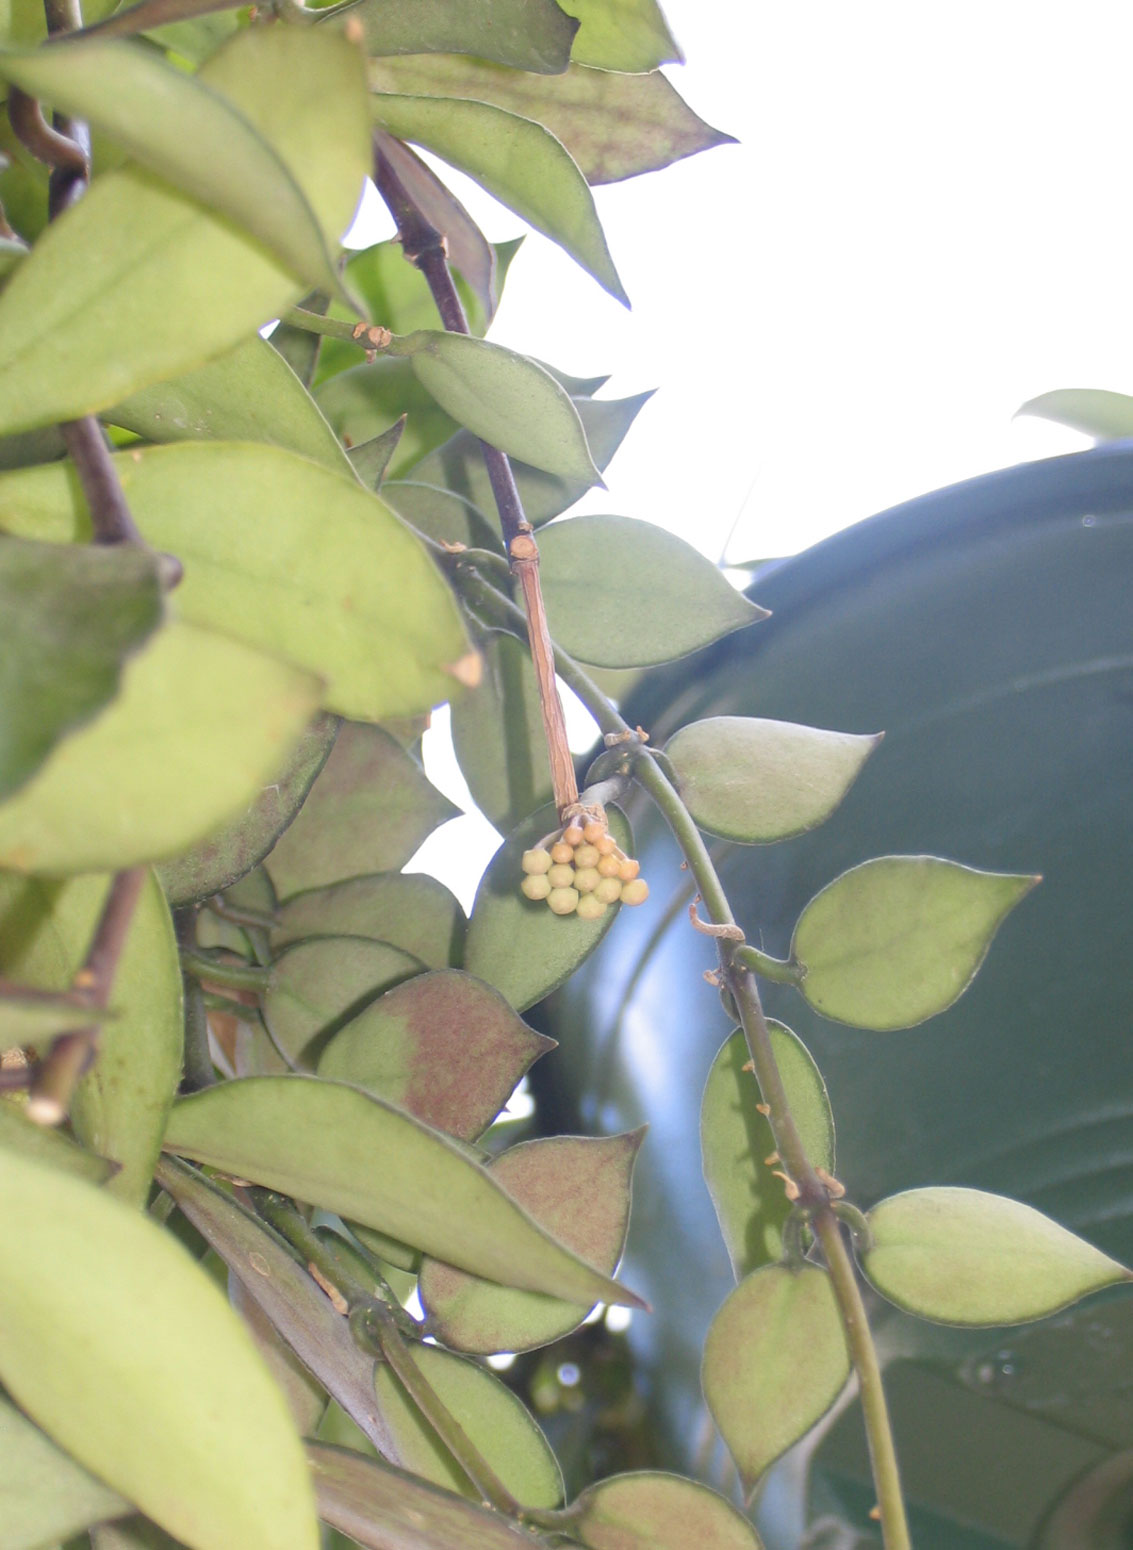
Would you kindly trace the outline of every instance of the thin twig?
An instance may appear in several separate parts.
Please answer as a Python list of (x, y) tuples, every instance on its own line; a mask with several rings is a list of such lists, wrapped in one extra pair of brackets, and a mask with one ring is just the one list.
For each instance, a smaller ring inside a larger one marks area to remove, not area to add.
[[(504, 542), (511, 567), (522, 588), (526, 610), (528, 642), (535, 671), (551, 772), (553, 797), (560, 814), (578, 802), (578, 787), (566, 729), (565, 715), (555, 679), (554, 651), (547, 623), (539, 575), (539, 552), (531, 524), (527, 521), (509, 458), (499, 449), (481, 440), (481, 449), (499, 515)], [(374, 180), (397, 225), (405, 257), (423, 273), (445, 330), (465, 334), (471, 330), (449, 266), (444, 234), (437, 230), (418, 207), (376, 141), (374, 161)]]
[[(107, 1008), (115, 974), (146, 873), (142, 866), (121, 871), (115, 875), (83, 964), (74, 979), (73, 988), (85, 996), (99, 1009)], [(46, 1126), (58, 1125), (67, 1116), (76, 1084), (96, 1056), (99, 1035), (97, 1023), (59, 1036), (34, 1072), (26, 1113), (31, 1120)]]
[(87, 150), (72, 135), (62, 134), (47, 124), (38, 100), (14, 85), (9, 85), (7, 103), (9, 122), (16, 137), (37, 160), (53, 169), (62, 169), (85, 180), (89, 177), (89, 162)]

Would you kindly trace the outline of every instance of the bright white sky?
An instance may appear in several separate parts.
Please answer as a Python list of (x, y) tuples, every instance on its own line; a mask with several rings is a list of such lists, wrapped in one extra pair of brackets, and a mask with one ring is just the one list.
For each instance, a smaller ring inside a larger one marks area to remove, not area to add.
[[(583, 509), (645, 517), (679, 532), (712, 557), (740, 561), (791, 553), (887, 505), (986, 470), (1087, 445), (1082, 435), (1013, 414), (1022, 401), (1053, 388), (1088, 386), (1133, 391), (1133, 219), (1129, 212), (1129, 62), (1133, 55), (1133, 9), (1121, 0), (953, 0), (948, 5), (892, 0), (830, 0), (786, 5), (766, 0), (669, 0), (663, 7), (690, 63), (666, 72), (701, 116), (741, 140), (640, 179), (596, 190), (601, 217), (634, 310), (629, 314), (542, 237), (532, 236), (512, 268), (492, 338), (579, 374), (612, 373), (607, 397), (658, 387), (607, 473), (608, 492), (592, 492)], [(520, 223), (462, 181), (458, 190), (494, 240), (516, 234)]]

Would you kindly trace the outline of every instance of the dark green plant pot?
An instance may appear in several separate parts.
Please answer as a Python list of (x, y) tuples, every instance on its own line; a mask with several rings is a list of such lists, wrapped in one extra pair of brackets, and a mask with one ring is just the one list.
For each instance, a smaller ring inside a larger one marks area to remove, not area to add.
[[(767, 1007), (804, 1037), (825, 1074), (838, 1127), (838, 1173), (860, 1205), (917, 1184), (961, 1184), (1016, 1195), (1133, 1264), (1133, 990), (1130, 985), (1133, 768), (1133, 448), (1120, 444), (993, 474), (904, 504), (762, 572), (751, 592), (775, 617), (642, 682), (626, 710), (660, 744), (680, 723), (714, 714), (756, 715), (887, 736), (840, 810), (817, 832), (771, 847), (729, 847), (721, 866), (738, 917), (766, 950), (785, 957), (793, 923), (806, 900), (840, 871), (877, 854), (932, 853), (991, 870), (1043, 873), (1044, 883), (1004, 924), (974, 985), (950, 1011), (907, 1033), (869, 1034), (824, 1021), (789, 990), (770, 986)], [(1133, 1446), (1133, 1296), (1117, 1295), (1015, 1331), (945, 1331), (901, 1318), (877, 1304), (883, 1344), (897, 1355), (890, 1376), (918, 1549), (1006, 1546), (1108, 1550), (1133, 1546), (1133, 1486), (1112, 1457)], [(699, 1435), (698, 1357), (707, 1322), (733, 1283), (699, 1167), (698, 1105), (706, 1070), (729, 1025), (701, 973), (713, 963), (711, 943), (690, 930), (683, 907), (662, 918), (685, 884), (672, 843), (654, 814), (640, 802), (632, 815), (652, 901), (619, 921), (599, 952), (551, 1005), (551, 1029), (569, 1050), (554, 1078), (572, 1085), (576, 1123), (604, 1131), (652, 1122), (638, 1175), (627, 1275), (657, 1310), (632, 1328), (674, 1464), (690, 1467)], [(818, 1449), (811, 1506), (868, 1525), (869, 1494), (857, 1419), (851, 1408)], [(802, 1532), (798, 1471), (782, 1464), (772, 1477), (760, 1518), (771, 1550), (795, 1550)], [(1070, 1506), (1069, 1531), (1056, 1516), (1059, 1500), (1098, 1469)]]

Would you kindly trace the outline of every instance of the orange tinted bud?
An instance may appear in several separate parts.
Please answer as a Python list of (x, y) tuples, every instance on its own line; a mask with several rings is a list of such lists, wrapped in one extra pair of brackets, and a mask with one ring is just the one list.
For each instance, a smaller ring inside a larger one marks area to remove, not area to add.
[(591, 842), (603, 857), (613, 854), (617, 851), (617, 846), (613, 837), (607, 832), (596, 838)]
[(597, 844), (598, 840), (607, 834), (606, 826), (596, 820), (592, 820), (586, 824), (583, 834), (586, 843), (592, 845)]
[(640, 871), (640, 864), (636, 859), (630, 858), (620, 862), (617, 874), (624, 882), (629, 882), (636, 878)]
[(597, 869), (600, 875), (605, 878), (615, 878), (619, 876), (619, 870), (622, 863), (616, 855), (601, 855), (597, 865)]
[(571, 863), (574, 859), (574, 847), (561, 840), (551, 847), (550, 854), (553, 862), (560, 864)]
[(576, 823), (571, 823), (562, 833), (562, 841), (572, 847), (576, 847), (583, 843), (585, 831)]

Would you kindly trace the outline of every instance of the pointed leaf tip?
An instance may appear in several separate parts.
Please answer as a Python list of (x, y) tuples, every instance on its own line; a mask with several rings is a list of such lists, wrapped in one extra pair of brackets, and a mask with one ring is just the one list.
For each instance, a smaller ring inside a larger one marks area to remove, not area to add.
[(988, 873), (932, 856), (891, 856), (872, 859), (843, 873), (807, 903), (795, 928), (790, 956), (803, 967), (802, 994), (824, 1016), (854, 1026), (886, 1031), (912, 1027), (947, 1009), (972, 982), (1004, 917), (1040, 882), (1036, 875)]
[(1037, 1319), (1059, 1310), (1102, 1287), (1133, 1280), (1133, 1272), (1034, 1208), (1006, 1197), (964, 1188), (930, 1188), (908, 1191), (882, 1201), (868, 1213), (872, 1244), (863, 1257), (863, 1267), (872, 1283), (889, 1300), (925, 1318), (944, 1323), (968, 1325), (1013, 1324)]

